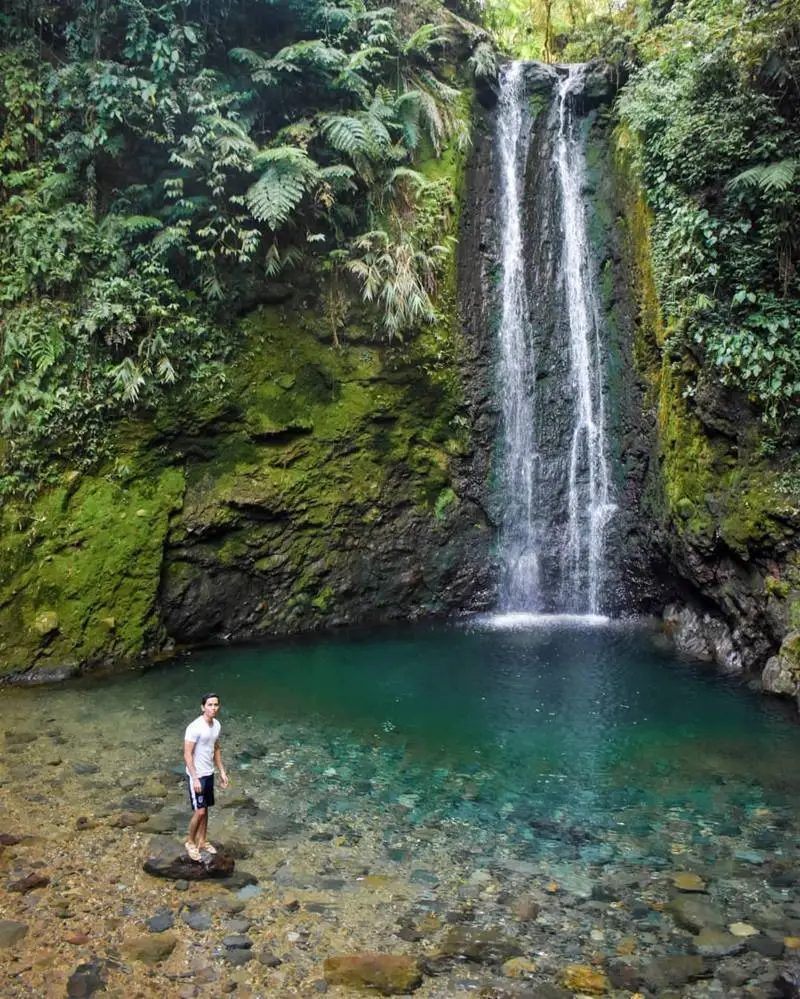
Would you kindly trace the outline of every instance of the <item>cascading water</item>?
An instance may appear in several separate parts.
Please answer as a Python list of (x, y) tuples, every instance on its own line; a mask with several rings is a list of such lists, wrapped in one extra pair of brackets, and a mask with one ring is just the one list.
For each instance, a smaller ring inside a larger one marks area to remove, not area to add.
[(499, 156), (502, 173), (501, 217), (502, 233), (502, 313), (499, 334), (499, 383), (501, 388), (504, 440), (502, 479), (505, 506), (501, 538), (503, 568), (502, 603), (504, 610), (533, 609), (538, 603), (539, 571), (537, 524), (533, 507), (536, 457), (531, 391), (535, 378), (535, 362), (529, 327), (522, 235), (521, 191), (525, 170), (527, 142), (523, 134), (525, 86), (522, 63), (513, 63), (505, 73), (500, 97), (497, 127)]
[[(500, 476), (503, 499), (500, 545), (502, 572), (500, 605), (503, 611), (598, 614), (604, 577), (604, 539), (607, 522), (614, 508), (611, 501), (605, 423), (600, 312), (597, 305), (582, 192), (584, 181), (584, 155), (573, 107), (582, 83), (582, 67), (559, 67), (556, 97), (547, 122), (547, 138), (536, 144), (537, 163), (530, 164), (532, 116), (528, 110), (524, 63), (513, 63), (506, 69), (501, 84), (496, 140), (501, 181), (502, 274), (498, 377), (502, 409), (503, 440)], [(526, 175), (532, 169), (539, 169), (538, 186), (551, 189), (537, 194), (532, 210), (526, 204)]]

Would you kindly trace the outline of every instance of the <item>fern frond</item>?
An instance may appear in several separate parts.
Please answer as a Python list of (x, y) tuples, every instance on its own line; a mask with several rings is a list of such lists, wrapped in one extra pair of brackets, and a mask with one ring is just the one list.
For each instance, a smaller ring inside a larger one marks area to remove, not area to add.
[[(298, 169), (295, 162), (290, 160), (277, 160), (268, 166), (261, 176), (246, 192), (246, 203), (256, 221), (264, 222), (274, 231), (284, 224), (307, 192), (311, 189), (316, 178), (316, 173), (310, 170)], [(309, 164), (316, 166), (309, 158)]]
[(321, 38), (297, 42), (285, 47), (275, 54), (269, 62), (270, 66), (276, 70), (297, 71), (301, 66), (309, 69), (326, 70), (343, 70), (347, 65), (349, 60), (347, 54), (341, 49), (327, 45)]
[(476, 46), (468, 60), (468, 64), (475, 80), (494, 80), (498, 77), (499, 68), (496, 51), (491, 43), (487, 41), (481, 41)]
[(321, 124), (323, 133), (329, 144), (336, 150), (351, 156), (361, 153), (366, 153), (369, 148), (369, 141), (368, 134), (361, 119), (357, 115), (341, 114), (328, 114), (321, 117)]
[(783, 192), (792, 186), (800, 161), (793, 158), (779, 161), (769, 164), (758, 165), (742, 172), (728, 182), (728, 188), (734, 190), (741, 188), (754, 188), (766, 193)]

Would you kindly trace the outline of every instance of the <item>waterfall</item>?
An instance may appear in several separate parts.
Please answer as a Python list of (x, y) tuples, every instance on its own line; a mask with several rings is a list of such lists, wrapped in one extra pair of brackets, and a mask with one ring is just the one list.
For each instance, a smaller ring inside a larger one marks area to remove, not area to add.
[(513, 63), (504, 75), (499, 103), (497, 137), (502, 183), (501, 192), (502, 260), (502, 311), (499, 332), (499, 383), (502, 401), (503, 433), (503, 453), (501, 477), (504, 503), (501, 537), (503, 576), (501, 586), (503, 610), (536, 609), (540, 582), (538, 547), (534, 507), (536, 451), (531, 391), (535, 378), (535, 361), (529, 327), (522, 234), (521, 191), (525, 173), (527, 142), (523, 134), (525, 87), (522, 63)]
[[(525, 64), (513, 63), (504, 71), (498, 108), (496, 144), (501, 193), (499, 219), (502, 258), (501, 309), (498, 339), (498, 387), (502, 412), (502, 441), (499, 476), (503, 502), (499, 546), (502, 568), (500, 607), (505, 611), (599, 613), (605, 573), (604, 536), (612, 510), (603, 393), (602, 325), (596, 297), (583, 196), (585, 164), (581, 134), (574, 113), (574, 95), (582, 86), (582, 67), (559, 67), (557, 90), (546, 125), (546, 137), (536, 145), (537, 163), (530, 163), (533, 119), (527, 104)], [(531, 170), (539, 170), (535, 205), (527, 206), (526, 179)]]

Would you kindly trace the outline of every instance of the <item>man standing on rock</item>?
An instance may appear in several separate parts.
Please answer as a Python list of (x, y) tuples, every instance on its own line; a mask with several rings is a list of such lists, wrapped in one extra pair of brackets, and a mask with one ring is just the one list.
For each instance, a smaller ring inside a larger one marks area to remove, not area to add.
[(228, 787), (228, 779), (221, 757), (219, 739), (221, 728), (216, 716), (220, 708), (220, 700), (216, 693), (207, 693), (201, 698), (202, 714), (187, 727), (184, 739), (184, 757), (189, 785), (189, 792), (193, 812), (188, 831), (188, 837), (185, 848), (192, 861), (201, 861), (201, 851), (215, 855), (217, 849), (207, 841), (208, 808), (214, 804), (214, 777), (215, 767), (219, 770), (222, 788)]

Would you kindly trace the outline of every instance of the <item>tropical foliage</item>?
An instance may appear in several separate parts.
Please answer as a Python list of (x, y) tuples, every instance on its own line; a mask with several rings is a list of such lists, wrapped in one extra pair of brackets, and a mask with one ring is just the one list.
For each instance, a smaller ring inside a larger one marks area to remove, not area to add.
[(800, 400), (800, 183), (800, 4), (795, 0), (760, 5), (743, 0), (681, 0), (665, 8), (647, 11), (633, 3), (592, 24), (584, 36), (588, 54), (603, 53), (616, 62), (622, 78), (631, 77), (617, 101), (623, 129), (620, 134), (638, 158), (653, 216), (654, 259), (661, 300), (667, 314), (671, 351), (710, 367), (725, 383), (745, 391), (775, 426), (794, 413)]
[(0, 19), (0, 403), (7, 467), (23, 467), (34, 450), (74, 448), (75, 443), (91, 458), (103, 435), (102, 425), (126, 408), (155, 402), (167, 386), (223, 376), (220, 363), (231, 340), (226, 318), (255, 301), (278, 279), (311, 289), (330, 277), (340, 304), (355, 292), (378, 305), (387, 336), (401, 337), (432, 318), (431, 296), (442, 259), (441, 240), (428, 238), (418, 211), (431, 186), (416, 165), (468, 140), (467, 109), (449, 66), (486, 39), (485, 33), (432, 0), (418, 11), (349, 0), (71, 0), (6, 0)]

